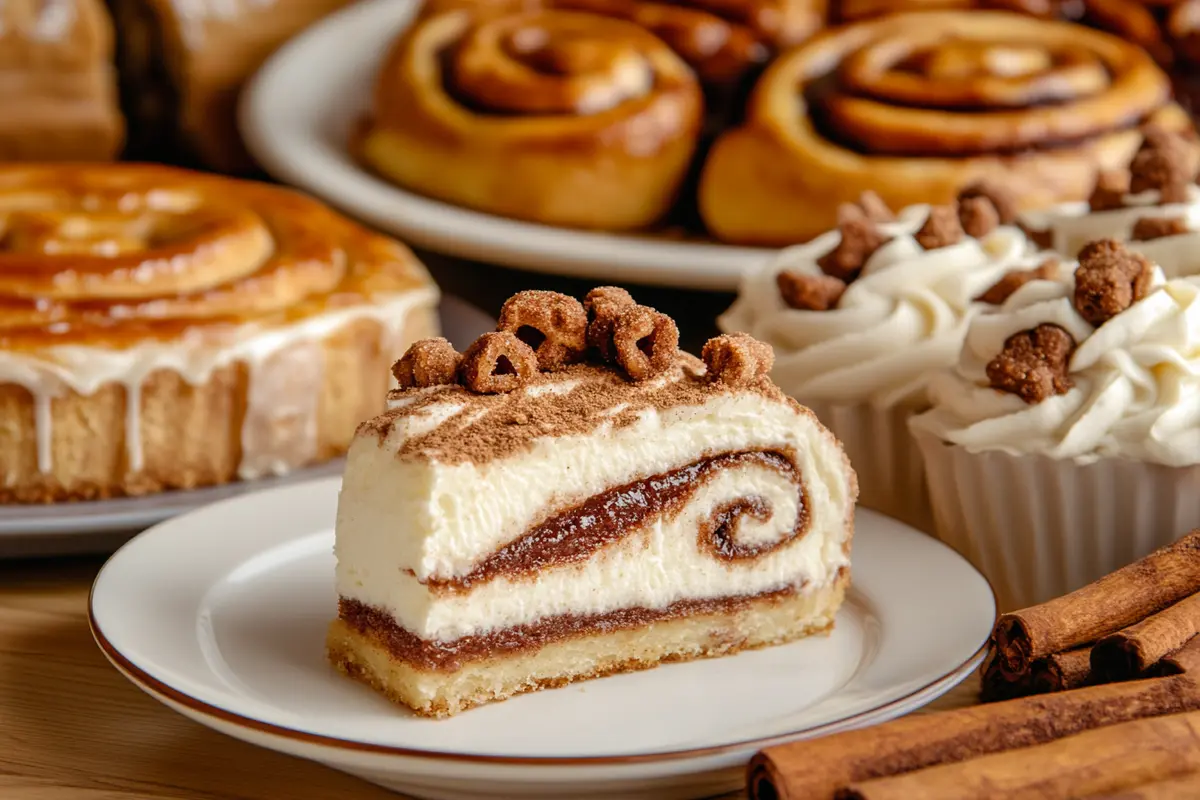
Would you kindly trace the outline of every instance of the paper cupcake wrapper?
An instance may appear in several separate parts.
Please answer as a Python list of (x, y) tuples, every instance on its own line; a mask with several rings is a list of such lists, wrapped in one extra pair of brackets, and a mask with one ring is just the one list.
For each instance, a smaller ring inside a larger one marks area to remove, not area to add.
[(821, 401), (807, 402), (801, 399), (841, 441), (857, 474), (860, 490), (859, 505), (890, 516), (924, 532), (933, 533), (933, 524), (921, 455), (908, 428), (908, 420), (915, 414), (911, 406), (877, 408), (867, 404), (841, 405)]
[(1200, 466), (1173, 468), (1112, 457), (1088, 464), (1036, 455), (1013, 455), (998, 451), (975, 452), (945, 442), (933, 434), (917, 431), (915, 438), (924, 456), (937, 535), (976, 565), (992, 581), (1002, 610), (1013, 610), (1040, 603), (1074, 590), (1140, 558), (1200, 526)]

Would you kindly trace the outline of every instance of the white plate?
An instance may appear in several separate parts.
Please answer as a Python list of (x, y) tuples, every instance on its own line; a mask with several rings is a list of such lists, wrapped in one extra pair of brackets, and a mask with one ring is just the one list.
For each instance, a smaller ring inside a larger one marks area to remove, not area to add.
[[(139, 530), (179, 514), (222, 500), (267, 488), (304, 482), (342, 473), (341, 459), (280, 477), (136, 497), (89, 502), (0, 506), (0, 558), (110, 552)], [(494, 329), (495, 320), (480, 310), (453, 296), (444, 295), (438, 308), (443, 334), (460, 349), (465, 349), (479, 334)]]
[(421, 247), (451, 255), (556, 274), (618, 282), (629, 282), (711, 290), (735, 290), (742, 270), (770, 256), (773, 251), (715, 244), (674, 242), (650, 237), (584, 232), (510, 220), (445, 204), (398, 188), (368, 173), (347, 154), (348, 134), (366, 110), (379, 63), (394, 38), (407, 26), (418, 4), (415, 0), (368, 0), (322, 20), (276, 53), (243, 92), (241, 106), (241, 129), (248, 148), (264, 169), (279, 179), (305, 189), (353, 215)]
[(701, 797), (738, 787), (741, 768), (756, 750), (769, 743), (879, 722), (915, 709), (951, 688), (976, 668), (995, 617), (994, 597), (986, 580), (954, 552), (933, 539), (880, 515), (860, 510), (854, 549), (854, 588), (832, 635), (726, 658), (670, 665), (518, 697), (439, 722), (419, 718), (333, 671), (323, 656), (324, 630), (336, 612), (332, 529), (339, 479), (330, 479), (232, 499), (165, 522), (128, 543), (102, 569), (93, 588), (90, 610), (94, 636), (111, 662), (144, 691), (190, 718), (248, 742), (326, 764), (413, 796), (433, 798), (531, 797)]

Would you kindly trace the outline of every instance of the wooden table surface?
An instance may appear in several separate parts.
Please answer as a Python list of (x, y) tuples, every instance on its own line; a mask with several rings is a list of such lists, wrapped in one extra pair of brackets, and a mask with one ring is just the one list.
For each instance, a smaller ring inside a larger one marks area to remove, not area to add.
[[(396, 800), (396, 795), (321, 766), (264, 750), (216, 733), (175, 714), (138, 690), (109, 665), (92, 640), (86, 618), (87, 594), (103, 557), (0, 562), (0, 798), (23, 800)], [(425, 256), (440, 284), (495, 315), (506, 296), (522, 288), (548, 288), (580, 295), (598, 282), (548, 278), (510, 270), (498, 270)], [(712, 320), (731, 301), (728, 295), (632, 288), (639, 300), (679, 318), (683, 346), (694, 352), (716, 330)], [(930, 708), (955, 707), (975, 702), (975, 680), (971, 679)], [(722, 800), (745, 797), (739, 792)]]

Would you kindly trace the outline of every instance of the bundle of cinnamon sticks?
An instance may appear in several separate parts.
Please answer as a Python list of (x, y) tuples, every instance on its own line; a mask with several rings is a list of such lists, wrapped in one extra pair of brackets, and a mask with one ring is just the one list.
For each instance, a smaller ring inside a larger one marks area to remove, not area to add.
[(1200, 648), (1184, 649), (1200, 631), (1200, 529), (1140, 560), (1074, 592), (1040, 605), (1000, 616), (982, 676), (982, 695), (985, 702), (1157, 675), (1179, 673), (1200, 662)]
[(993, 637), (991, 659), (984, 676), (1005, 691), (1030, 695), (943, 713), (908, 717), (878, 726), (769, 748), (756, 755), (748, 768), (750, 800), (999, 800), (1018, 797), (1048, 800), (1176, 800), (1200, 798), (1200, 624), (1200, 533), (1199, 529), (1142, 560), (1056, 601), (1000, 617)]

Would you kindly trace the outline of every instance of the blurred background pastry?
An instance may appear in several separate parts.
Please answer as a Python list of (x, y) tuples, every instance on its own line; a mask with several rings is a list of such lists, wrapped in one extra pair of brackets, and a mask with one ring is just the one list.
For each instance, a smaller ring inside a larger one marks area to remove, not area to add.
[(950, 11), (891, 15), (834, 29), (776, 59), (755, 87), (744, 125), (723, 135), (712, 149), (700, 185), (700, 209), (710, 232), (724, 241), (778, 246), (806, 240), (833, 226), (838, 203), (854, 201), (864, 190), (874, 190), (892, 207), (952, 201), (962, 187), (980, 180), (999, 180), (1009, 186), (1025, 209), (1088, 196), (1097, 168), (1115, 168), (1127, 163), (1141, 140), (1135, 126), (1150, 119), (1168, 130), (1191, 126), (1183, 110), (1171, 102), (1170, 81), (1146, 52), (1111, 35), (1075, 25), (1004, 12)]
[(62, 160), (66, 161), (111, 160), (121, 151), (125, 126), (117, 102), (116, 75), (112, 64), (113, 26), (101, 0), (9, 0), (0, 4), (0, 161)]
[(182, 156), (223, 172), (244, 172), (253, 167), (237, 132), (236, 111), (240, 88), (275, 49), (314, 21), (347, 4), (346, 0), (112, 0), (118, 35), (118, 58), (123, 102), (131, 119), (130, 156), (139, 159), (179, 161)]
[(137, 494), (277, 474), (343, 453), (359, 421), (380, 411), (390, 365), (412, 341), (435, 334), (436, 289), (414, 255), (401, 244), (368, 232), (313, 200), (281, 188), (149, 165), (0, 166), (0, 208), (4, 208), (0, 266), (0, 502), (43, 502)]
[(375, 171), (425, 195), (499, 215), (555, 225), (605, 229), (643, 228), (664, 217), (675, 201), (699, 141), (703, 111), (702, 91), (692, 71), (665, 43), (634, 22), (580, 12), (546, 9), (516, 12), (481, 4), (424, 16), (397, 42), (380, 70), (369, 124), (358, 145), (361, 158)]

